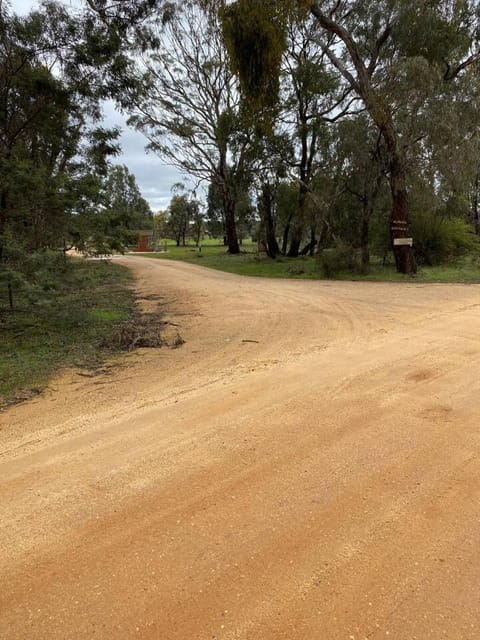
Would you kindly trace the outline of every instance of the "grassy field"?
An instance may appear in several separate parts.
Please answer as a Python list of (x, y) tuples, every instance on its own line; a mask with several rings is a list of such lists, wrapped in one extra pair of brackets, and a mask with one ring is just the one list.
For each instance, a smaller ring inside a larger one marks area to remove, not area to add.
[(0, 298), (0, 332), (2, 336), (0, 343), (0, 407), (35, 395), (44, 387), (52, 373), (64, 366), (97, 368), (116, 350), (110, 337), (120, 324), (135, 317), (137, 313), (130, 272), (126, 268), (104, 261), (86, 261), (72, 258), (68, 264), (66, 271), (58, 280), (55, 290), (31, 305), (26, 298), (16, 299), (17, 309), (9, 312), (5, 299)]
[[(200, 251), (193, 244), (177, 247), (172, 241), (161, 243), (167, 250), (158, 253), (138, 254), (146, 257), (184, 261), (203, 266), (241, 275), (281, 278), (325, 279), (315, 258), (311, 257), (288, 258), (282, 256), (273, 260), (258, 253), (256, 244), (249, 242), (243, 243), (241, 255), (228, 255), (224, 246), (210, 240), (207, 244), (202, 242)], [(451, 264), (433, 267), (420, 267), (414, 281), (437, 283), (480, 283), (480, 263), (478, 259), (470, 258), (463, 258)], [(369, 275), (362, 275), (345, 272), (336, 274), (334, 280), (412, 282), (412, 278), (396, 272), (393, 262), (382, 267), (381, 261), (373, 259)]]

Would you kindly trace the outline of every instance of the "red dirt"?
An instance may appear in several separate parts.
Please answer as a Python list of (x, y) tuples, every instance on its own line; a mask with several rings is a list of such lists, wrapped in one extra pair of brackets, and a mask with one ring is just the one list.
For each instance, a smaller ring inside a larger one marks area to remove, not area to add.
[(0, 417), (0, 637), (4, 640), (141, 638), (164, 640), (375, 640), (478, 639), (480, 635), (480, 299), (478, 286), (290, 281), (246, 278), (174, 262), (128, 257), (120, 259), (135, 271), (141, 296), (157, 296), (187, 344), (178, 349), (147, 350), (127, 357), (124, 364), (104, 376), (84, 378), (73, 370), (54, 382), (44, 396), (5, 411)]

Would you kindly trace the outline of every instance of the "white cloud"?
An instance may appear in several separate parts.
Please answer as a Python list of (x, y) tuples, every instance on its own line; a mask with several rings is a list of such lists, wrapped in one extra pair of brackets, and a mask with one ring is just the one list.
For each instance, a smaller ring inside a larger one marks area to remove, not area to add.
[(106, 102), (104, 109), (106, 126), (119, 126), (122, 131), (120, 142), (123, 151), (111, 161), (116, 164), (125, 164), (135, 176), (143, 197), (147, 200), (154, 211), (165, 208), (171, 199), (171, 188), (177, 182), (187, 182), (180, 172), (175, 168), (165, 164), (154, 154), (145, 152), (146, 138), (126, 125), (126, 116), (116, 111), (113, 102)]

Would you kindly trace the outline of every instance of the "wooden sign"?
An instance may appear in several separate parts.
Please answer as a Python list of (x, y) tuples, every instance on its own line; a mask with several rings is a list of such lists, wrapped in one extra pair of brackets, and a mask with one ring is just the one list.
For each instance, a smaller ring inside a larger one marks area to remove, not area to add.
[(413, 238), (409, 238), (405, 237), (406, 238), (395, 238), (393, 241), (393, 245), (396, 246), (408, 246), (412, 247), (413, 245)]

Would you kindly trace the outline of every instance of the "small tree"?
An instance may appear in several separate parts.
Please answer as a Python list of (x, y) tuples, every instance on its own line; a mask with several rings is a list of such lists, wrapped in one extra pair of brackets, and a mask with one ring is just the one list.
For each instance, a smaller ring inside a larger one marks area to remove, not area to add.
[(167, 210), (167, 230), (170, 236), (175, 239), (177, 246), (186, 245), (186, 239), (188, 235), (192, 234), (198, 246), (203, 228), (203, 217), (201, 214), (200, 205), (198, 201), (187, 194), (175, 194), (172, 198), (169, 206)]

